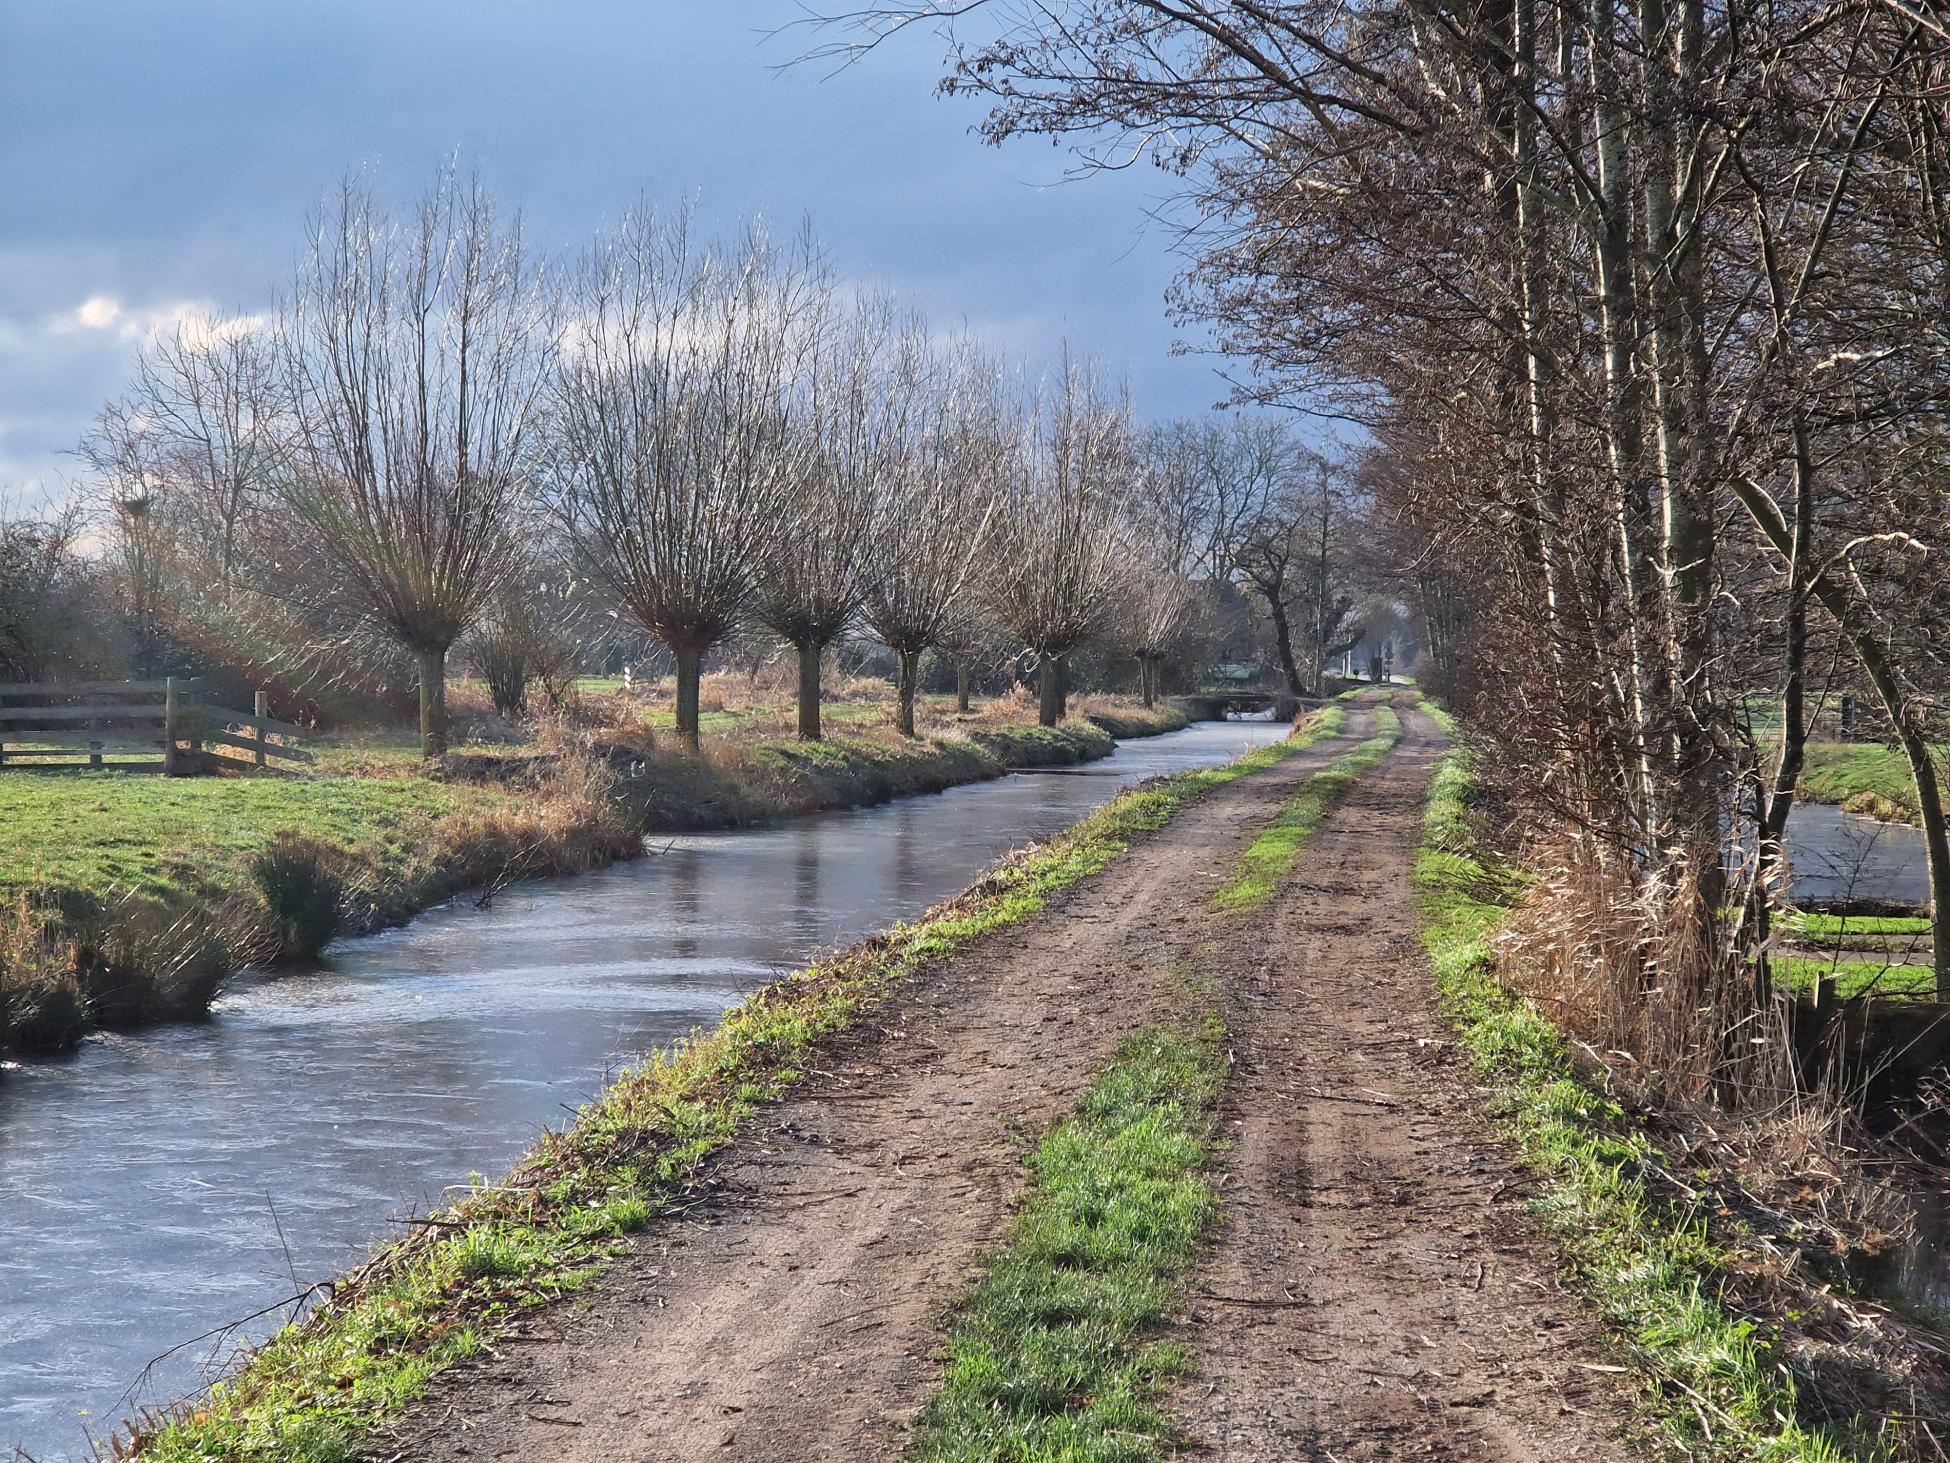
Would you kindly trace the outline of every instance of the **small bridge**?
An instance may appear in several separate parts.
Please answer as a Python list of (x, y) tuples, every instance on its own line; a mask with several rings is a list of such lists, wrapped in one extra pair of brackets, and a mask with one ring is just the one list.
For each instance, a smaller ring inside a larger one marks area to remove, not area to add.
[(1276, 721), (1291, 721), (1303, 708), (1320, 705), (1319, 701), (1296, 697), (1288, 693), (1244, 690), (1228, 690), (1186, 694), (1171, 698), (1174, 704), (1197, 720), (1222, 720), (1233, 714), (1264, 714), (1270, 712)]

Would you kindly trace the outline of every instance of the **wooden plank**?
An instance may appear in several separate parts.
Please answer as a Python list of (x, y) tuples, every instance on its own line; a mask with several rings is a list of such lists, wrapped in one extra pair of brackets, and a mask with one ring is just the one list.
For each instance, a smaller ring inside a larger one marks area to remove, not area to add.
[(203, 741), (256, 753), (261, 744), (264, 754), (273, 759), (281, 759), (309, 764), (315, 761), (314, 755), (298, 748), (274, 742), (260, 743), (257, 738), (244, 736), (229, 732), (206, 729), (202, 732)]
[[(91, 770), (85, 762), (55, 762), (32, 764), (23, 763), (16, 765), (10, 760), (6, 768), (24, 774), (56, 775), (70, 772)], [(165, 770), (162, 761), (153, 759), (144, 761), (112, 762), (105, 764), (101, 770), (106, 772), (159, 773)]]
[(38, 707), (0, 707), (0, 729), (22, 724), (99, 721), (109, 723), (164, 724), (165, 712), (161, 705), (146, 707), (111, 704), (93, 704), (80, 706)]
[(24, 747), (10, 743), (7, 750), (8, 765), (22, 758), (84, 758), (95, 752), (104, 755), (154, 755), (163, 747), (160, 741), (136, 742), (102, 741), (93, 744), (81, 743), (66, 747)]
[[(301, 737), (307, 735), (305, 729), (266, 717), (260, 717), (204, 703), (196, 702), (183, 709), (179, 715), (210, 717), (221, 724), (241, 726), (261, 726), (270, 733), (290, 737)], [(5, 715), (4, 709), (0, 709), (0, 717)]]
[[(20, 697), (91, 695), (100, 696), (163, 696), (168, 683), (166, 679), (149, 681), (123, 681), (16, 683), (0, 684), (0, 700)], [(201, 680), (177, 679), (176, 684), (179, 691), (196, 691), (204, 688)]]

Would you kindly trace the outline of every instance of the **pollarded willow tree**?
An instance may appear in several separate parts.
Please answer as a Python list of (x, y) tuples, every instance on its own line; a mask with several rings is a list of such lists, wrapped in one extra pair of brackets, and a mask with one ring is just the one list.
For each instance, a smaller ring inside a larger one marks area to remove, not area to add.
[[(918, 327), (903, 341), (903, 376), (914, 407), (905, 420), (899, 451), (892, 462), (875, 548), (874, 572), (865, 605), (865, 620), (897, 658), (897, 727), (904, 736), (915, 736), (915, 707), (921, 657), (929, 648), (959, 644), (958, 629), (970, 614), (970, 579), (987, 546), (995, 510), (998, 473), (1008, 451), (999, 371), (965, 343), (943, 349), (931, 347)], [(958, 708), (967, 710), (966, 668), (958, 661)]]
[(1131, 561), (1129, 520), (1125, 508), (1136, 470), (1133, 431), (1127, 403), (1113, 396), (1093, 368), (1066, 355), (1055, 381), (1019, 410), (1023, 419), (999, 475), (997, 526), (984, 585), (991, 612), (1037, 660), (1040, 724), (1053, 727), (1067, 713), (1066, 662), (1071, 652), (1112, 625)]
[(898, 470), (910, 418), (920, 411), (918, 358), (888, 299), (865, 295), (843, 306), (834, 302), (807, 321), (809, 359), (791, 460), (796, 479), (755, 594), (755, 616), (790, 646), (798, 661), (797, 732), (802, 741), (821, 739), (821, 663), (827, 649), (855, 619), (874, 584), (886, 495)]
[(300, 581), (349, 622), (369, 627), (413, 656), (419, 677), (421, 752), (431, 758), (446, 751), (445, 662), (456, 639), (474, 625), (512, 568), (534, 462), (535, 430), (552, 351), (555, 311), (549, 287), (524, 251), (519, 223), (502, 220), (482, 184), (448, 172), (413, 212), (395, 213), (364, 179), (349, 179), (312, 223), (309, 249), (290, 299), (280, 314), (273, 345), (284, 417), (273, 487), (292, 518), (287, 544), (313, 560)]
[(1131, 586), (1116, 634), (1119, 641), (1139, 663), (1140, 700), (1145, 707), (1153, 707), (1161, 685), (1164, 667), (1186, 631), (1196, 599), (1196, 588), (1191, 578), (1148, 556), (1130, 568)]
[(721, 242), (700, 242), (686, 213), (667, 218), (641, 206), (583, 257), (569, 293), (570, 316), (554, 380), (555, 446), (548, 476), (550, 500), (577, 562), (605, 584), (637, 623), (669, 648), (676, 662), (678, 734), (694, 750), (699, 744), (699, 682), (704, 654), (727, 638), (750, 609), (805, 478), (800, 466), (808, 439), (804, 419), (813, 329), (826, 315), (830, 286), (807, 241), (782, 249), (757, 222)]

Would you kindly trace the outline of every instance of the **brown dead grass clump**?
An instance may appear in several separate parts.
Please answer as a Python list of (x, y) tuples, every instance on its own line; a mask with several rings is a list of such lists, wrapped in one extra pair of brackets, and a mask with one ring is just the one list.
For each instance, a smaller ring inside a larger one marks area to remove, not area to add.
[[(1785, 997), (1756, 1007), (1750, 973), (1733, 958), (1702, 959), (1690, 936), (1652, 943), (1640, 933), (1651, 923), (1599, 864), (1574, 848), (1539, 852), (1524, 862), (1537, 875), (1496, 940), (1504, 981), (1534, 999), (1574, 1041), (1603, 1088), (1643, 1113), (1671, 1159), (1671, 1173), (1701, 1175), (1720, 1212), (1739, 1216), (1767, 1243), (1814, 1248), (1836, 1260), (1874, 1256), (1901, 1238), (1913, 1225), (1908, 1209), (1891, 1190), (1864, 1118), (1864, 1090), (1838, 1081), (1807, 1082), (1796, 1065)], [(1705, 989), (1665, 975), (1665, 971), (1709, 970)], [(1689, 1180), (1678, 1197), (1697, 1204), (1698, 1192)]]
[(88, 1003), (50, 914), (23, 894), (0, 913), (0, 1045), (13, 1045), (26, 1050), (54, 1050), (73, 1044), (88, 1027)]

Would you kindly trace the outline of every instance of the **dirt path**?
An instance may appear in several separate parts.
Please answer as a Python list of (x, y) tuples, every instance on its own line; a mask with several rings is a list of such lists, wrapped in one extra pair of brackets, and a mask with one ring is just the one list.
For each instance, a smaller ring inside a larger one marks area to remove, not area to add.
[(1436, 1013), (1427, 966), (1419, 947), (1412, 877), (1428, 777), (1440, 744), (1431, 722), (1417, 711), (1408, 717), (1408, 737), (1316, 831), (1255, 950), (1230, 943), (1206, 962), (1219, 973), (1238, 1061), (1226, 1101), (1225, 1225), (1198, 1277), (1183, 1337), (1196, 1368), (1171, 1408), (1206, 1458), (1376, 1463), (1380, 1460), (1548, 1460), (1629, 1458), (1593, 1335), (1564, 1295), (1520, 1205), (1528, 1186), (1489, 1142)]
[(945, 1309), (967, 1290), (1020, 1190), (1026, 1144), (1066, 1111), (1124, 1034), (1182, 1010), (1190, 971), (1218, 984), (1240, 1063), (1227, 1100), (1226, 1220), (1181, 1331), (1201, 1370), (1172, 1403), (1193, 1438), (1215, 1456), (1254, 1460), (1625, 1459), (1596, 1374), (1579, 1368), (1597, 1354), (1520, 1214), (1522, 1181), (1488, 1142), (1440, 1040), (1415, 931), (1410, 875), (1435, 733), (1418, 713), (1402, 746), (1333, 811), (1307, 847), (1297, 879), (1267, 910), (1222, 916), (1208, 900), (1242, 848), (1309, 774), (1372, 731), (1373, 712), (1358, 710), (1341, 738), (1212, 794), (1040, 917), (982, 943), (892, 1002), (835, 1051), (816, 1085), (775, 1109), (714, 1171), (712, 1193), (677, 1220), (650, 1232), (583, 1297), (541, 1313), (494, 1358), (449, 1374), (375, 1453), (397, 1460), (891, 1459), (901, 1455), (907, 1423), (935, 1382)]
[(1124, 1035), (1163, 1016), (1184, 993), (1173, 969), (1208, 932), (1207, 900), (1241, 849), (1306, 777), (1372, 729), (1373, 713), (1353, 713), (1342, 736), (1211, 794), (1035, 920), (991, 938), (890, 1003), (833, 1054), (821, 1082), (777, 1108), (714, 1170), (715, 1194), (681, 1221), (652, 1230), (584, 1296), (543, 1313), (494, 1360), (451, 1372), (375, 1453), (413, 1463), (502, 1458), (658, 1463), (682, 1459), (879, 1459), (899, 1456), (905, 1424), (933, 1384), (943, 1309), (967, 1289), (982, 1247), (1001, 1233), (1021, 1184), (1024, 1146), (1065, 1112)]

